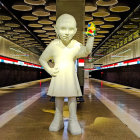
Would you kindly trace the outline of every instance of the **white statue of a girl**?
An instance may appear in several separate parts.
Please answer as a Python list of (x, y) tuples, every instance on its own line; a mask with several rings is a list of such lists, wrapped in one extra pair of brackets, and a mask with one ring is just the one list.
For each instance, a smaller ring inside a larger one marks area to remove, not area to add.
[[(70, 115), (69, 118), (68, 129), (73, 135), (77, 135), (82, 133), (82, 130), (77, 119), (76, 110), (77, 112), (77, 106), (76, 97), (78, 96), (82, 96), (77, 76), (75, 69), (75, 61), (77, 58), (84, 57), (88, 56), (91, 52), (93, 47), (94, 37), (89, 37), (87, 41), (86, 47), (77, 41), (72, 39), (75, 34), (77, 31), (76, 22), (75, 18), (71, 15), (67, 14), (63, 14), (57, 19), (55, 29), (58, 39), (55, 39), (49, 44), (40, 57), (39, 61), (44, 68), (52, 77), (49, 89), (47, 95), (51, 96), (55, 96), (55, 115), (53, 120), (49, 128), (50, 131), (58, 131), (64, 127), (63, 116), (63, 111), (64, 97), (68, 97), (68, 103)], [(54, 61), (54, 68), (50, 68), (50, 67), (47, 62), (51, 59), (55, 60)]]

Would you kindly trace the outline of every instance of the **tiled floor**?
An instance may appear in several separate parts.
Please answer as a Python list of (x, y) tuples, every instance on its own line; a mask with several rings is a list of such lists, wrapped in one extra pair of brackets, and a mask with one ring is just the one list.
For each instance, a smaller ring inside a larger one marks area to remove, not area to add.
[[(41, 93), (42, 91), (45, 87), (48, 88), (49, 82), (49, 81), (44, 83), (44, 82), (42, 83), (37, 81), (35, 84), (33, 80), (34, 85), (33, 83), (31, 86), (27, 86), (26, 84), (21, 86), (23, 87), (21, 88), (17, 88), (17, 86), (16, 86), (12, 88), (1, 88), (6, 90), (8, 91), (8, 93), (5, 92), (4, 94), (0, 96), (0, 115), (12, 108), (25, 101), (34, 95), (38, 93)], [(13, 91), (11, 92), (9, 92), (10, 89), (11, 90)], [(43, 84), (42, 86), (41, 88), (41, 84)]]
[[(112, 84), (111, 84), (107, 86), (105, 82), (101, 81), (96, 82), (98, 81), (97, 80), (91, 79), (90, 83), (93, 87), (95, 90), (96, 91), (97, 91), (102, 95), (109, 99), (110, 100), (118, 106), (124, 110), (128, 113), (130, 114), (138, 120), (140, 121), (140, 98), (137, 97), (135, 93), (137, 91), (133, 91), (133, 89), (131, 89), (131, 91), (128, 90), (130, 89), (123, 91), (119, 86), (117, 90), (117, 85), (115, 89), (114, 87), (113, 89)], [(139, 96), (140, 94), (140, 89), (139, 91)], [(129, 93), (128, 92), (128, 91), (131, 92), (131, 94)], [(138, 89), (137, 92), (138, 94)]]
[[(78, 104), (78, 117), (80, 124), (84, 131), (83, 135), (73, 136), (67, 131), (68, 117), (68, 108), (67, 103), (65, 103), (64, 110), (64, 122), (65, 128), (58, 132), (49, 132), (48, 129), (51, 122), (53, 118), (54, 112), (54, 103), (50, 102), (48, 97), (43, 96), (14, 118), (5, 125), (0, 129), (0, 140), (138, 140), (134, 133), (125, 125), (105, 106), (95, 97), (94, 93), (97, 91), (99, 92), (117, 104), (123, 108), (126, 106), (130, 113), (135, 106), (134, 104), (131, 110), (132, 100), (136, 101), (139, 106), (139, 102), (140, 104), (138, 97), (124, 93), (121, 90), (107, 86), (102, 83), (93, 80), (89, 81), (85, 80), (85, 93), (84, 97), (86, 102)], [(22, 94), (30, 94), (32, 92), (41, 92), (41, 88), (45, 88), (49, 83), (44, 83), (41, 87), (38, 85), (33, 86), (28, 89), (22, 89)], [(10, 95), (17, 96), (16, 100), (21, 97), (15, 93), (10, 93), (6, 95)], [(13, 98), (9, 98), (9, 101), (13, 100)], [(137, 112), (139, 107), (136, 107)], [(5, 105), (9, 104), (5, 102)], [(0, 98), (3, 98), (2, 95)], [(127, 100), (126, 102), (125, 97)]]

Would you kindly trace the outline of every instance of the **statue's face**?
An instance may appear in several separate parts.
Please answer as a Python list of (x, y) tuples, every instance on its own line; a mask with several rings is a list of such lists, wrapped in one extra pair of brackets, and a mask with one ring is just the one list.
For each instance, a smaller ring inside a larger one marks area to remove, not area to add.
[(64, 20), (59, 21), (58, 25), (56, 27), (56, 32), (62, 41), (67, 42), (71, 40), (75, 34), (77, 30), (76, 25), (76, 23), (72, 20), (68, 19), (64, 19)]

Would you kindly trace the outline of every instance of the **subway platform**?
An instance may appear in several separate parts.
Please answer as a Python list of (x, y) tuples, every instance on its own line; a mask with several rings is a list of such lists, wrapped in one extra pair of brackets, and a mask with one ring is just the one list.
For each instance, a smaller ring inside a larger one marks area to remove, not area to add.
[(140, 90), (112, 83), (90, 78), (91, 79), (85, 79), (84, 92), (84, 96), (85, 102), (81, 103), (78, 103), (78, 107), (77, 112), (79, 121), (81, 126), (83, 130), (83, 134), (75, 136), (71, 135), (67, 130), (69, 115), (68, 110), (67, 101), (65, 101), (64, 110), (64, 129), (58, 132), (50, 132), (48, 129), (51, 122), (53, 118), (54, 112), (54, 102), (50, 102), (50, 97), (46, 96), (46, 94), (49, 85), (50, 79), (45, 79), (21, 84), (2, 88), (0, 88), (0, 140), (138, 140), (140, 137)]

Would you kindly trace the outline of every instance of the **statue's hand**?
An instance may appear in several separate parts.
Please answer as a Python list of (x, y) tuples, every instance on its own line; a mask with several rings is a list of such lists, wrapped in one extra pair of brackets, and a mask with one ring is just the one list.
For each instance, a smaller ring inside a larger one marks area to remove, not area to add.
[(49, 72), (52, 77), (56, 77), (59, 71), (59, 70), (56, 66), (55, 68), (51, 68), (50, 72)]
[(94, 23), (92, 22), (90, 22), (88, 23), (87, 32), (83, 33), (86, 34), (88, 36), (94, 37), (96, 34), (96, 27)]

